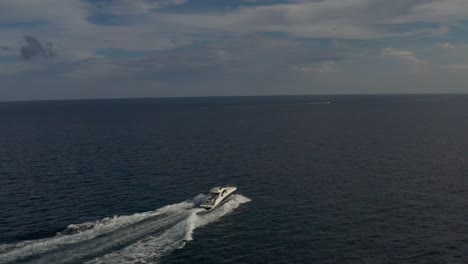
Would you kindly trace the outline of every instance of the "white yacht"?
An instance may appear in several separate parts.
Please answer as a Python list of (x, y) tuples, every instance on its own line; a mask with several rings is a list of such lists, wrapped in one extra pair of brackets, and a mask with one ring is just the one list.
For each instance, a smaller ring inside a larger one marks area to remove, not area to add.
[[(237, 187), (227, 186), (225, 187), (213, 187), (205, 198), (200, 207), (203, 208), (207, 210), (211, 210), (220, 205), (226, 202), (230, 199), (232, 195), (237, 189)], [(200, 212), (202, 214), (207, 212)]]

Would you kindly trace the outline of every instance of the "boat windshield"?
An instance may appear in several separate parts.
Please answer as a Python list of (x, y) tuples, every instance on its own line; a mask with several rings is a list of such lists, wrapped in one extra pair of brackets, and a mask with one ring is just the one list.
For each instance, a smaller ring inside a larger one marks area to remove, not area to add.
[(206, 202), (213, 203), (214, 203), (219, 196), (219, 194), (217, 193), (210, 193), (206, 198)]

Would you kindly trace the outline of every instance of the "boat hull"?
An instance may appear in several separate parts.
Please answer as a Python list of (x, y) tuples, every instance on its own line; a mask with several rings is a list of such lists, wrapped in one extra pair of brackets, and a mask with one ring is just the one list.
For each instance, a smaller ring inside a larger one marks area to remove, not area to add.
[(211, 208), (207, 209), (208, 208), (203, 208), (206, 210), (198, 212), (197, 211), (197, 215), (202, 215), (207, 214), (211, 212), (220, 206), (224, 204), (230, 200), (232, 198), (233, 194), (234, 193), (230, 193), (219, 203)]

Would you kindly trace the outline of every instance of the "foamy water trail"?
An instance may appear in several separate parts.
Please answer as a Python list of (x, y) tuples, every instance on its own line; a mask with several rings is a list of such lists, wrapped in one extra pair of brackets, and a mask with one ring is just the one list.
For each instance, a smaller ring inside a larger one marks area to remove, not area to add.
[(166, 206), (157, 210), (125, 216), (117, 216), (96, 221), (71, 225), (54, 237), (39, 240), (27, 241), (11, 244), (0, 245), (0, 263), (131, 263), (141, 263), (156, 262), (161, 257), (169, 254), (175, 250), (184, 246), (187, 241), (191, 241), (193, 232), (197, 228), (206, 225), (235, 210), (239, 205), (250, 201), (250, 199), (237, 193), (227, 202), (218, 208), (207, 214), (201, 215), (195, 214), (203, 209), (194, 207), (202, 200), (203, 195), (196, 196), (193, 200)]

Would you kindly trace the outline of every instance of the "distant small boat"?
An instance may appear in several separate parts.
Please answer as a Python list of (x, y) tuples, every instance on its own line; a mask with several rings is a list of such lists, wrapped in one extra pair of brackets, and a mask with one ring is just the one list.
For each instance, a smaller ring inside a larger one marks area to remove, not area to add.
[(213, 187), (200, 206), (200, 208), (203, 208), (207, 211), (203, 211), (196, 214), (205, 214), (209, 212), (218, 206), (226, 202), (231, 198), (233, 193), (237, 190), (237, 187), (227, 186), (225, 187)]

